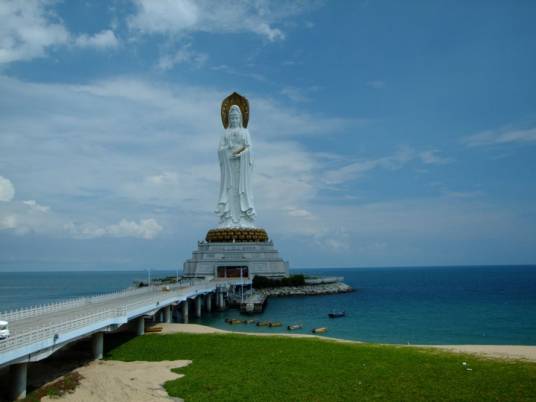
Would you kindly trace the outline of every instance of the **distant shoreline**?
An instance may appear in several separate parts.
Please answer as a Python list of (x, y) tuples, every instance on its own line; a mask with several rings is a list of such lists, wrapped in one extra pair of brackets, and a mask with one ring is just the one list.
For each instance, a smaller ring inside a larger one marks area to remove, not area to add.
[(425, 345), (387, 344), (350, 340), (310, 334), (294, 333), (275, 333), (247, 332), (225, 330), (209, 326), (197, 324), (182, 324), (178, 323), (168, 324), (163, 323), (153, 325), (156, 327), (162, 327), (162, 331), (158, 334), (188, 333), (197, 334), (234, 334), (252, 336), (275, 336), (318, 339), (326, 341), (361, 344), (384, 345), (403, 347), (440, 349), (456, 353), (468, 353), (486, 357), (513, 360), (519, 360), (519, 359), (536, 362), (536, 345)]
[[(441, 265), (392, 265), (370, 266), (357, 266), (353, 267), (349, 266), (329, 267), (291, 267), (289, 271), (298, 272), (302, 270), (343, 270), (366, 269), (429, 269), (452, 268), (498, 268), (502, 267), (507, 268), (514, 268), (527, 267), (536, 268), (536, 263), (528, 264), (495, 264)], [(76, 273), (109, 272), (113, 273), (128, 272), (137, 272), (146, 273), (148, 268), (137, 268), (89, 269), (59, 269), (55, 268), (49, 269), (25, 269), (1, 270), (2, 265), (9, 265), (0, 262), (0, 274), (5, 273)], [(157, 269), (151, 269), (151, 272), (171, 272), (175, 273), (177, 269), (169, 268), (159, 268)], [(181, 270), (178, 275), (183, 275)], [(17, 264), (8, 264), (12, 266)], [(58, 265), (62, 265), (60, 262)]]

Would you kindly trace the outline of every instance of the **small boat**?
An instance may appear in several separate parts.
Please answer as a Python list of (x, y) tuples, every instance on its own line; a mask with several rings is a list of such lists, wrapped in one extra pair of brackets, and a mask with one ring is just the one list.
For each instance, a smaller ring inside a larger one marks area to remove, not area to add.
[(237, 324), (239, 324), (243, 322), (239, 319), (232, 319), (227, 322), (232, 325)]
[(312, 331), (312, 333), (318, 334), (321, 333), (325, 333), (329, 330), (325, 327), (317, 327), (319, 328), (314, 328)]
[(293, 324), (295, 325), (291, 325), (287, 326), (287, 329), (290, 330), (296, 330), (304, 328), (302, 327), (304, 326), (297, 324)]
[(268, 321), (259, 321), (255, 324), (258, 326), (262, 327), (266, 327), (270, 325), (270, 322)]
[(243, 323), (246, 324), (250, 324), (255, 323), (255, 320), (251, 319), (247, 319), (249, 320), (244, 320)]
[(162, 327), (154, 326), (145, 329), (145, 333), (158, 333), (162, 331)]
[(339, 311), (337, 312), (332, 312), (328, 314), (329, 318), (336, 318), (345, 317), (346, 315), (347, 314), (343, 311)]
[(280, 327), (282, 326), (281, 322), (270, 322), (269, 325), (269, 327)]

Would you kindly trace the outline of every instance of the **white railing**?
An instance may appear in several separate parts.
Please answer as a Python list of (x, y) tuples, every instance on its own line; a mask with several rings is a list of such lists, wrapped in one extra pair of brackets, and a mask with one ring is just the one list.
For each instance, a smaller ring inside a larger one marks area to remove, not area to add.
[(70, 308), (77, 307), (84, 304), (86, 302), (86, 298), (79, 298), (77, 299), (71, 299), (47, 304), (38, 306), (33, 306), (25, 308), (17, 309), (0, 313), (0, 319), (5, 320), (9, 320), (20, 319), (33, 316), (40, 315), (47, 312), (60, 310)]
[[(201, 279), (194, 279), (184, 279), (174, 284), (169, 284), (155, 285), (138, 288), (130, 288), (109, 293), (98, 294), (93, 296), (89, 296), (55, 302), (47, 304), (0, 312), (0, 320), (10, 321), (11, 320), (18, 320), (57, 311), (84, 306), (88, 304), (99, 303), (128, 296), (159, 291), (166, 287), (172, 290), (194, 286), (194, 285), (205, 281)], [(228, 280), (222, 282), (235, 284), (239, 284), (237, 280)]]
[(5, 321), (22, 319), (40, 315), (47, 313), (83, 306), (88, 304), (99, 303), (123, 297), (151, 292), (160, 289), (160, 286), (149, 286), (151, 287), (131, 288), (125, 289), (109, 293), (105, 293), (61, 301), (37, 306), (33, 306), (4, 312), (0, 312), (0, 320), (5, 320)]
[(0, 352), (3, 352), (50, 338), (55, 339), (53, 338), (59, 339), (60, 334), (71, 330), (83, 327), (93, 323), (113, 318), (122, 317), (126, 317), (126, 306), (117, 308), (109, 309), (96, 312), (83, 316), (72, 319), (68, 321), (40, 328), (27, 332), (11, 336), (5, 340), (0, 341)]

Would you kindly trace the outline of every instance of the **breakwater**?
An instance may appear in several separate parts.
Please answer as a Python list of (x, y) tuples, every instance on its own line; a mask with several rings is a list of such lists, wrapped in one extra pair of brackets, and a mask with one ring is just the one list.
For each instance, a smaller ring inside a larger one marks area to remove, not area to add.
[(279, 297), (292, 296), (308, 296), (333, 294), (342, 293), (346, 293), (354, 291), (352, 287), (342, 282), (335, 282), (331, 283), (307, 284), (300, 286), (291, 286), (268, 288), (260, 289), (255, 291), (268, 297), (271, 296)]

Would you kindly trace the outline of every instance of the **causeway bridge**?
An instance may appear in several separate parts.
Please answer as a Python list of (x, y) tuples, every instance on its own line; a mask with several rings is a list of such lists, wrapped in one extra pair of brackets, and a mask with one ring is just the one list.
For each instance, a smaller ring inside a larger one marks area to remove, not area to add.
[(94, 296), (68, 300), (56, 303), (0, 313), (0, 320), (9, 321), (10, 337), (0, 341), (0, 369), (9, 366), (10, 374), (10, 394), (13, 399), (20, 399), (26, 397), (27, 373), (28, 364), (42, 360), (70, 343), (90, 337), (94, 359), (101, 359), (103, 355), (103, 334), (128, 326), (140, 336), (145, 332), (145, 319), (151, 319), (163, 322), (171, 322), (173, 315), (180, 315), (182, 322), (188, 322), (189, 314), (193, 313), (197, 317), (201, 317), (203, 311), (212, 312), (213, 305), (219, 310), (225, 309), (226, 301), (238, 286), (251, 285), (251, 279), (226, 279), (203, 280), (199, 279), (183, 280), (173, 284), (155, 285)]

